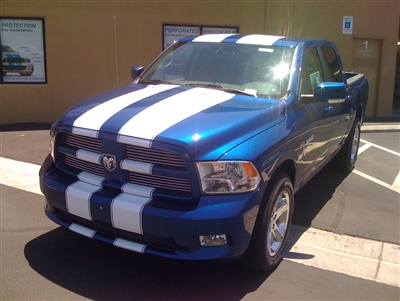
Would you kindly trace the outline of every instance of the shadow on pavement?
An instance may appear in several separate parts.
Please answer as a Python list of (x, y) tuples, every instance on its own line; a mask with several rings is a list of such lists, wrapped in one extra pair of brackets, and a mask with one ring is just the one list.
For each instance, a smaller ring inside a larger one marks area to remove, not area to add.
[(335, 192), (344, 180), (349, 176), (350, 172), (341, 172), (335, 169), (332, 162), (326, 166), (305, 185), (301, 190), (296, 193), (295, 198), (294, 213), (292, 223), (300, 226), (311, 227), (314, 219), (325, 205), (331, 200)]
[(240, 268), (235, 262), (231, 264), (203, 262), (199, 263), (158, 258), (139, 254), (89, 239), (62, 228), (57, 228), (32, 240), (26, 244), (24, 251), (25, 256), (31, 267), (38, 273), (47, 279), (64, 288), (87, 298), (95, 300), (240, 300), (247, 294), (257, 290), (270, 275), (256, 273)]

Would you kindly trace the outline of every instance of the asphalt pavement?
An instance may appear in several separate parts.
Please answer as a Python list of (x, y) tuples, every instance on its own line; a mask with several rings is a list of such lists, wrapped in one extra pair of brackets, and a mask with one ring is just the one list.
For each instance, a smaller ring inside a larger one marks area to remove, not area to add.
[(37, 186), (37, 171), (49, 151), (48, 124), (28, 124), (1, 126), (0, 130), (1, 250), (1, 300), (198, 300), (400, 300), (400, 223), (399, 219), (400, 171), (400, 124), (395, 120), (380, 122), (374, 120), (363, 124), (359, 158), (355, 170), (349, 174), (338, 173), (329, 165), (296, 194), (293, 226), (284, 260), (275, 272), (267, 275), (255, 274), (241, 269), (234, 264), (197, 263), (168, 260), (136, 254), (88, 239), (59, 227), (47, 219), (43, 212), (44, 198)]

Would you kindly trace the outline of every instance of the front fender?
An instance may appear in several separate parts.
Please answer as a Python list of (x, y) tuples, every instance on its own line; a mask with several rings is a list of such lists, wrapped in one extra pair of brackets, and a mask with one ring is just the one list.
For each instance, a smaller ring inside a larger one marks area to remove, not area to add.
[[(301, 152), (300, 143), (301, 137), (294, 137), (290, 135), (291, 129), (287, 126), (286, 122), (282, 122), (261, 133), (244, 142), (232, 149), (219, 159), (222, 160), (247, 160), (253, 162), (263, 179), (263, 186), (262, 191), (267, 186), (268, 182), (274, 173), (281, 165), (283, 163), (289, 160), (293, 162), (294, 167)], [(292, 178), (294, 181), (294, 173)]]

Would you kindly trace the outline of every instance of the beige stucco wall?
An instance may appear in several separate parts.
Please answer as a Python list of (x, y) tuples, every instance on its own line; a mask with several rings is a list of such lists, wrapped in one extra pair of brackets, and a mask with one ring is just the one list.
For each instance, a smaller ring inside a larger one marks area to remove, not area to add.
[(112, 88), (130, 83), (130, 69), (132, 65), (147, 65), (162, 50), (162, 23), (169, 23), (191, 25), (238, 26), (241, 33), (257, 33), (284, 34), (332, 39), (337, 43), (348, 71), (352, 69), (352, 36), (341, 35), (342, 15), (354, 15), (354, 35), (379, 37), (383, 39), (383, 47), (380, 94), (377, 116), (390, 116), (393, 94), (399, 9), (397, 1), (390, 1), (384, 6), (377, 3), (353, 1), (340, 2), (332, 1), (307, 2), (291, 1), (227, 1), (223, 0), (205, 1), (190, 0), (182, 1), (167, 0), (161, 1), (62, 1), (32, 1), (22, 2), (1, 0), (0, 5), (0, 15), (11, 17), (42, 17), (45, 21), (46, 54), (47, 62), (47, 85), (0, 84), (0, 124), (31, 122), (53, 122), (69, 107), (90, 96)]
[[(312, 1), (308, 2), (298, 1), (268, 1), (266, 13), (266, 32), (283, 35), (312, 37), (332, 40), (336, 43), (341, 54), (346, 71), (362, 72), (353, 63), (354, 38), (377, 39), (381, 41), (380, 66), (377, 76), (378, 90), (376, 95), (370, 95), (370, 104), (367, 110), (369, 117), (384, 117), (391, 116), (394, 90), (394, 79), (396, 68), (396, 58), (400, 4), (398, 0), (388, 1), (363, 1), (350, 0), (346, 1)], [(342, 34), (342, 24), (343, 16), (354, 16), (353, 35)]]

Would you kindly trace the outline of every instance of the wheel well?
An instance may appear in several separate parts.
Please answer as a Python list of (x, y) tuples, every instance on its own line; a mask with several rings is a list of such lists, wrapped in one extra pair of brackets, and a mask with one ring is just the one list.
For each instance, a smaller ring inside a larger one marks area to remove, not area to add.
[(362, 107), (359, 107), (356, 114), (356, 118), (358, 118), (361, 122), (362, 124), (364, 116), (363, 114), (363, 110), (364, 111)]
[(278, 171), (280, 171), (288, 175), (291, 181), (293, 186), (294, 186), (295, 182), (296, 168), (294, 162), (291, 160), (286, 160), (280, 165), (274, 173), (274, 174)]

